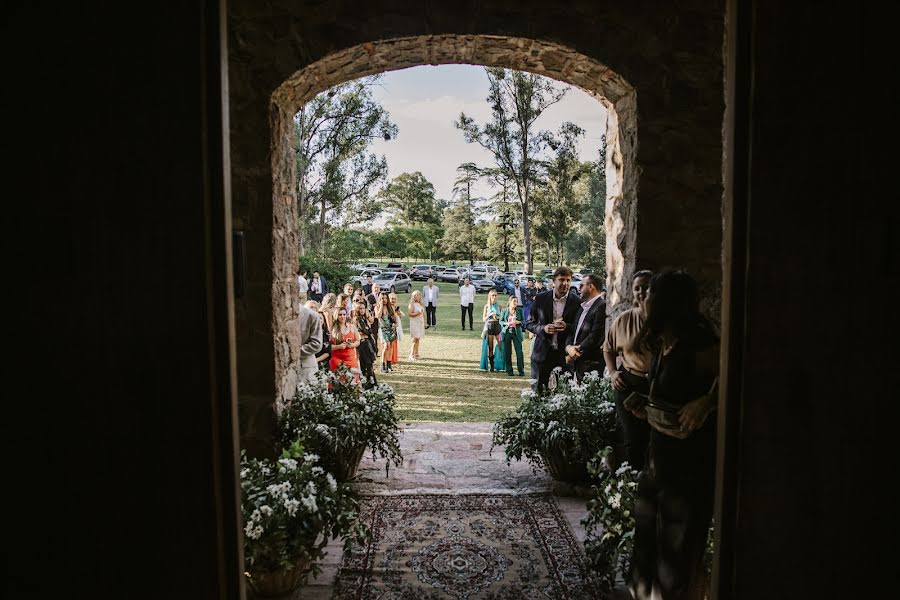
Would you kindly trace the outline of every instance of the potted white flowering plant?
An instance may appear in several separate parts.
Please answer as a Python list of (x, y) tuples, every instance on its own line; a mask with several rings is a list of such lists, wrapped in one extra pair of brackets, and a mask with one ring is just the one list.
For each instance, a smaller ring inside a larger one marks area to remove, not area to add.
[(634, 510), (637, 487), (638, 471), (625, 462), (614, 471), (607, 468), (610, 459), (611, 447), (600, 451), (588, 467), (591, 474), (597, 478), (597, 483), (592, 486), (592, 499), (587, 503), (588, 515), (581, 521), (587, 534), (584, 546), (589, 564), (603, 586), (611, 590), (618, 574), (624, 576), (629, 572), (632, 553), (635, 523)]
[[(593, 498), (587, 503), (588, 515), (581, 521), (587, 535), (584, 545), (589, 567), (605, 590), (611, 590), (619, 577), (627, 580), (630, 574), (635, 524), (635, 504), (637, 493), (639, 472), (624, 461), (615, 471), (609, 468), (612, 450), (609, 446), (599, 452), (587, 467), (597, 482), (591, 486)], [(704, 564), (708, 583), (711, 570), (713, 551), (713, 528), (710, 527)]]
[(308, 450), (321, 456), (321, 464), (341, 482), (349, 481), (355, 476), (364, 453), (368, 448), (375, 457), (385, 458), (388, 472), (391, 464), (402, 465), (402, 457), (399, 445), (399, 419), (395, 413), (395, 393), (391, 387), (381, 383), (366, 389), (355, 381), (348, 369), (342, 365), (334, 372), (320, 373), (314, 381), (299, 383), (294, 397), (281, 412), (279, 422), (282, 445), (288, 445), (299, 438)]
[(545, 468), (554, 479), (575, 483), (586, 482), (589, 478), (586, 465), (599, 450), (613, 443), (617, 425), (610, 383), (595, 372), (590, 372), (579, 383), (568, 373), (560, 373), (556, 389), (539, 394), (529, 389), (522, 390), (522, 403), (515, 411), (499, 419), (493, 427), (492, 447), (503, 445), (508, 463), (526, 457), (534, 468)]
[(243, 450), (241, 456), (241, 503), (244, 526), (244, 550), (247, 582), (258, 596), (276, 596), (285, 594), (300, 586), (310, 573), (316, 574), (321, 570), (316, 561), (324, 556), (324, 548), (330, 538), (343, 538), (347, 548), (353, 541), (364, 541), (369, 532), (357, 521), (358, 505), (348, 485), (339, 483), (319, 465), (317, 456), (306, 452), (298, 442), (285, 449), (278, 459), (250, 459)]

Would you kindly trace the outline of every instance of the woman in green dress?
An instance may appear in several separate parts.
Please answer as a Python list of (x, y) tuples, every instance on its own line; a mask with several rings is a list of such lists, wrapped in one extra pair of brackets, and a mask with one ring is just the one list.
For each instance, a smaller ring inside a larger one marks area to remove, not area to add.
[(503, 347), (503, 358), (508, 376), (513, 376), (512, 357), (512, 348), (516, 349), (518, 374), (524, 377), (524, 360), (522, 344), (523, 338), (523, 323), (524, 319), (523, 310), (518, 305), (518, 299), (512, 295), (509, 299), (507, 308), (503, 309), (500, 318), (502, 343)]

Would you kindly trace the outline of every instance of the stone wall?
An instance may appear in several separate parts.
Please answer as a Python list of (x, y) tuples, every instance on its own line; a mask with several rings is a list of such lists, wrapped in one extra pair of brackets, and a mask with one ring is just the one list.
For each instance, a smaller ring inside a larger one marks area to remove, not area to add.
[(364, 3), (321, 2), (311, 6), (285, 2), (263, 4), (238, 0), (229, 9), (231, 133), (235, 227), (246, 231), (248, 250), (248, 287), (237, 314), (242, 435), (245, 445), (263, 452), (271, 433), (273, 403), (292, 389), (291, 365), (297, 349), (289, 333), (293, 317), (293, 268), (298, 246), (292, 225), (297, 215), (291, 187), (293, 162), (290, 152), (290, 117), (300, 104), (330, 86), (368, 74), (424, 64), (468, 63), (501, 66), (544, 74), (578, 86), (595, 95), (609, 109), (608, 210), (610, 297), (616, 311), (627, 305), (627, 281), (636, 268), (685, 267), (700, 279), (710, 307), (721, 281), (721, 131), (724, 106), (722, 76), (723, 6), (710, 0), (655, 6), (652, 13), (633, 6), (598, 6), (595, 2), (577, 1), (558, 6), (532, 0), (448, 3), (435, 0), (412, 4), (382, 1)]

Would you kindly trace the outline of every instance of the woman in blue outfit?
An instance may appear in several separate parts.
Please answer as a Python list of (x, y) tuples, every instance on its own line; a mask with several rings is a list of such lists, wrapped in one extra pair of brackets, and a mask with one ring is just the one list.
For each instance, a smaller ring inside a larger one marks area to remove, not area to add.
[(507, 376), (513, 376), (512, 357), (512, 347), (516, 349), (518, 374), (524, 377), (524, 360), (522, 344), (523, 338), (523, 323), (524, 319), (523, 310), (518, 305), (518, 301), (515, 296), (511, 296), (508, 303), (508, 307), (503, 310), (500, 317), (501, 333), (503, 348), (503, 357), (506, 367)]
[(483, 326), (482, 337), (483, 341), (480, 365), (481, 370), (500, 371), (505, 370), (502, 349), (500, 320), (501, 310), (497, 301), (497, 290), (489, 290), (487, 302), (483, 308)]

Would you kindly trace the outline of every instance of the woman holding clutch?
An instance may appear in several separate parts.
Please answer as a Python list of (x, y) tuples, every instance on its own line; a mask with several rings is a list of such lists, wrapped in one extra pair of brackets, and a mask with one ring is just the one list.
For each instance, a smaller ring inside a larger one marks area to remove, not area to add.
[(493, 289), (488, 292), (487, 301), (483, 308), (483, 328), (482, 335), (483, 343), (479, 369), (492, 372), (505, 370), (502, 351), (500, 318), (502, 311), (497, 300), (499, 294)]
[(670, 406), (668, 422), (652, 420), (646, 465), (639, 478), (635, 508), (636, 525), (633, 546), (631, 585), (634, 598), (700, 598), (704, 583), (703, 559), (713, 507), (715, 460), (715, 419), (709, 418), (717, 402), (716, 384), (718, 377), (719, 351), (718, 339), (709, 321), (699, 312), (699, 296), (696, 282), (686, 273), (679, 271), (656, 274), (651, 280), (645, 307), (646, 321), (637, 342), (651, 348), (650, 386), (650, 405), (633, 409), (636, 416), (646, 419), (648, 406)]
[(512, 347), (516, 349), (518, 374), (524, 377), (524, 359), (522, 346), (523, 336), (523, 325), (524, 317), (522, 309), (518, 305), (518, 299), (514, 296), (510, 296), (507, 308), (503, 309), (500, 318), (504, 362), (506, 366), (507, 376), (513, 376), (512, 359)]

